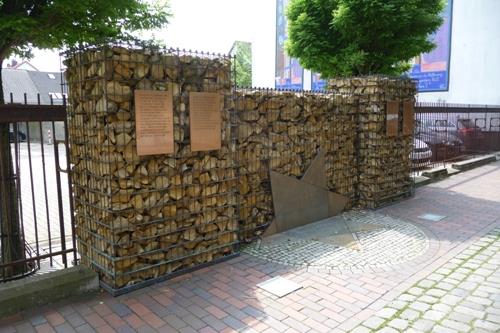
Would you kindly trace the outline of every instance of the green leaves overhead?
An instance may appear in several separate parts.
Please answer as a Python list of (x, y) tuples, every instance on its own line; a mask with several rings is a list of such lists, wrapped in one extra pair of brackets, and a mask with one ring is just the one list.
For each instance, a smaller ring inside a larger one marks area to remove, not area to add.
[(9, 53), (24, 50), (28, 47), (51, 48), (58, 48), (80, 44), (91, 44), (103, 42), (111, 38), (126, 39), (133, 37), (133, 31), (162, 27), (167, 23), (170, 15), (165, 1), (159, 2), (132, 0), (44, 0), (33, 1), (11, 0), (0, 0), (0, 58), (5, 58)]
[(319, 72), (324, 77), (373, 74), (399, 75), (409, 68), (409, 61), (420, 54), (432, 50), (434, 46), (428, 39), (429, 35), (438, 29), (442, 22), (440, 14), (444, 7), (444, 0), (291, 0), (287, 12), (289, 24), (289, 37), (286, 47), (290, 56), (298, 58), (302, 66), (315, 72)]

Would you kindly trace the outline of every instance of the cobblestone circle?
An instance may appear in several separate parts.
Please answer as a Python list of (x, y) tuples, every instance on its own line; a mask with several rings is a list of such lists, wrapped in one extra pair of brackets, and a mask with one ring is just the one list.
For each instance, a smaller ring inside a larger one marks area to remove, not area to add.
[(500, 227), (483, 237), (447, 263), (414, 285), (373, 316), (351, 331), (352, 333), (369, 332), (469, 332), (500, 332)]
[[(349, 221), (379, 225), (383, 228), (369, 231), (355, 232), (361, 247), (361, 251), (346, 248), (325, 242), (288, 237), (286, 240), (266, 241), (261, 244), (257, 243), (249, 244), (243, 247), (242, 252), (272, 262), (298, 268), (310, 268), (333, 273), (337, 271), (352, 270), (364, 270), (369, 267), (380, 268), (385, 268), (411, 260), (423, 254), (429, 247), (429, 240), (423, 231), (414, 225), (399, 219), (369, 211), (361, 211), (355, 210), (346, 213), (342, 216)], [(312, 224), (306, 227), (314, 227)]]

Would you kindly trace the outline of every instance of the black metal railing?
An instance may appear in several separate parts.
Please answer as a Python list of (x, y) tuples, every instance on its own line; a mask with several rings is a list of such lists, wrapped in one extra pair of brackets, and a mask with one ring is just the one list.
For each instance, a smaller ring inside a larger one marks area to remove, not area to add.
[(414, 147), (412, 155), (413, 170), (417, 173), (430, 168), (447, 165), (454, 162), (461, 161), (500, 151), (500, 106), (488, 106), (432, 103), (417, 103), (415, 115), (415, 132)]
[(0, 193), (2, 199), (8, 201), (10, 206), (16, 208), (14, 218), (7, 219), (5, 214), (0, 214), (0, 282), (19, 278), (29, 274), (64, 268), (77, 264), (78, 260), (76, 247), (73, 218), (73, 202), (71, 188), (71, 180), (68, 174), (70, 169), (66, 117), (66, 98), (56, 101), (51, 98), (51, 105), (40, 105), (40, 95), (37, 96), (38, 104), (27, 104), (26, 93), (24, 97), (24, 103), (15, 103), (11, 93), (9, 104), (0, 105), (0, 125), (4, 132), (9, 130), (10, 152), (5, 152), (6, 160), (10, 161), (10, 171), (0, 173), (0, 181), (11, 184), (1, 189), (10, 189), (9, 193)]

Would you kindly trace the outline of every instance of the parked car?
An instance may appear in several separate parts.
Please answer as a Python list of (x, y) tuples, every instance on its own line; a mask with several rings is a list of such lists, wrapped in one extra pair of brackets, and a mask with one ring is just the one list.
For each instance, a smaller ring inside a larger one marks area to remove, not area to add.
[[(18, 130), (17, 133), (17, 142), (21, 142), (26, 141), (26, 134)], [(12, 127), (11, 129), (10, 127), (9, 132), (9, 139), (11, 143), (16, 141), (15, 138), (15, 133)]]
[(447, 132), (431, 131), (420, 133), (415, 137), (424, 142), (431, 148), (432, 152), (432, 161), (438, 161), (445, 160), (462, 155), (465, 151), (465, 146), (462, 140), (459, 139), (458, 136)]
[(411, 155), (411, 159), (413, 166), (418, 168), (423, 167), (430, 163), (432, 156), (432, 151), (430, 147), (423, 141), (416, 138), (414, 138), (413, 143), (413, 149)]
[(442, 119), (425, 119), (421, 120), (417, 120), (416, 125), (416, 133), (431, 132), (445, 132), (453, 134), (456, 134), (457, 130), (456, 124), (448, 120)]
[(480, 127), (476, 125), (478, 119), (477, 118), (475, 122), (471, 119), (462, 118), (457, 121), (458, 134), (461, 138), (464, 137), (479, 137), (482, 131)]
[(453, 134), (456, 134), (457, 130), (457, 128), (456, 124), (445, 119), (439, 119), (435, 120), (427, 120), (424, 126), (426, 129), (437, 132), (445, 132)]

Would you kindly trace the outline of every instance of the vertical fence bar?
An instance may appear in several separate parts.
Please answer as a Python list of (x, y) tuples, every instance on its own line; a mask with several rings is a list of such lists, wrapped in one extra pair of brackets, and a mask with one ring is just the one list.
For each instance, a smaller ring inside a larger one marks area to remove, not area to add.
[[(58, 147), (59, 147), (58, 141), (55, 134), (55, 123), (56, 122), (52, 121), (52, 130), (54, 137), (54, 148), (56, 180), (57, 188), (57, 196), (59, 216), (59, 226), (60, 230), (61, 250), (66, 251), (66, 241), (64, 219), (64, 215), (62, 198), (60, 169), (59, 158), (59, 151)], [(68, 267), (67, 258), (67, 253), (63, 252), (62, 256), (63, 260), (64, 267), (66, 268)]]
[[(67, 119), (64, 119), (64, 143), (66, 155), (66, 167), (68, 183), (68, 189), (70, 212), (71, 232), (73, 255), (73, 262), (75, 266), (78, 261), (77, 255), (76, 234), (74, 214), (73, 215), (74, 209), (74, 204), (73, 187), (71, 174), (72, 170), (71, 171), (70, 155), (68, 134), (68, 130)], [(63, 105), (66, 105), (66, 101), (64, 97)]]
[[(24, 219), (21, 191), (22, 188), (20, 162), (20, 150), (19, 137), (18, 122), (13, 123), (14, 131), (14, 143), (15, 157), (13, 162), (15, 163), (15, 175), (13, 175), (13, 180), (17, 184), (16, 189), (17, 199), (18, 201), (19, 213), (18, 217), (20, 222), (21, 228), (21, 241), (24, 249), (26, 237), (25, 236)], [(26, 260), (26, 251), (23, 251), (22, 257)], [(26, 99), (26, 94), (24, 94), (24, 95)]]
[(49, 248), (48, 250), (50, 255), (49, 259), (50, 263), (50, 266), (53, 266), (52, 247), (52, 240), (51, 231), (50, 218), (49, 201), (47, 187), (47, 176), (46, 172), (45, 153), (44, 144), (43, 127), (43, 123), (39, 121), (40, 135), (41, 153), (43, 181), (43, 188), (45, 200), (46, 220), (48, 239), (48, 244)]
[[(35, 235), (36, 251), (36, 256), (40, 256), (39, 240), (38, 231), (37, 215), (36, 210), (36, 204), (34, 187), (33, 168), (32, 163), (31, 144), (30, 131), (30, 127), (28, 122), (25, 123), (26, 127), (27, 142), (28, 160), (30, 180), (31, 194), (32, 201), (33, 219)], [(40, 265), (40, 260), (38, 260), (38, 265)]]

